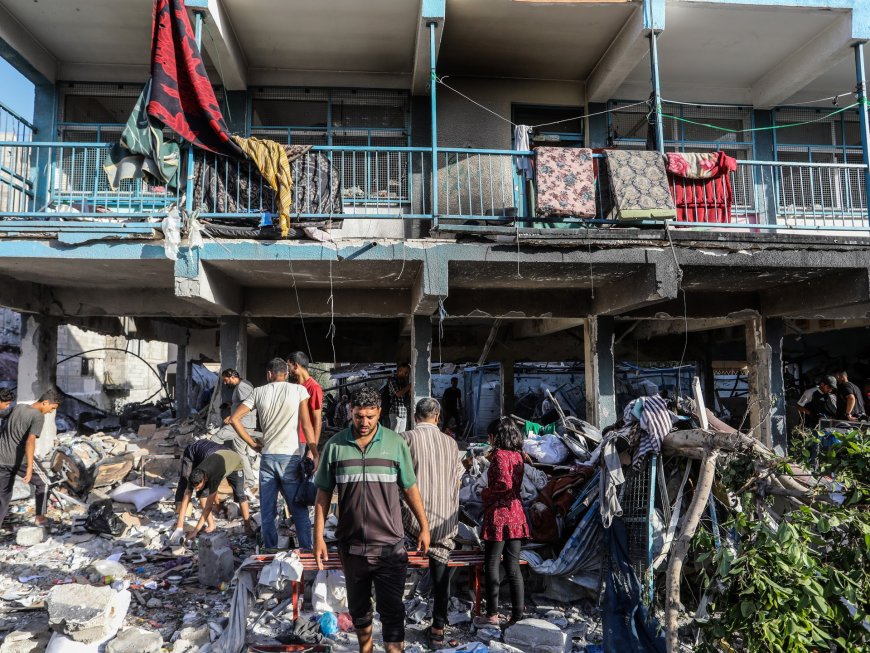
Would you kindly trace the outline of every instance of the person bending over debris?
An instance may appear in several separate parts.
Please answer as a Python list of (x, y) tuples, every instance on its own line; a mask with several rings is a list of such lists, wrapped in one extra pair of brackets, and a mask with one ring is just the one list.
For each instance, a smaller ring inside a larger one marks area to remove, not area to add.
[[(417, 427), (402, 434), (409, 447), (420, 493), (429, 524), (432, 542), (429, 551), (429, 566), (434, 602), (432, 623), (428, 633), (430, 648), (434, 650), (444, 648), (444, 629), (447, 622), (449, 598), (450, 573), (447, 565), (458, 528), (459, 496), (460, 481), (464, 471), (456, 441), (438, 428), (440, 408), (438, 401), (433, 398), (424, 398), (417, 403), (414, 416)], [(415, 540), (420, 531), (420, 526), (407, 504), (402, 504), (402, 516), (406, 534)]]
[[(224, 426), (216, 432), (212, 438), (214, 442), (224, 444), (239, 454), (242, 459), (244, 467), (244, 480), (246, 485), (253, 485), (255, 481), (254, 475), (246, 449), (246, 444), (237, 434), (230, 423), (232, 414), (250, 395), (255, 387), (247, 380), (241, 379), (239, 372), (229, 367), (222, 372), (221, 377), (224, 386), (233, 388), (230, 414), (223, 421)], [(241, 420), (247, 432), (254, 432), (256, 436), (261, 435), (256, 431), (257, 425), (256, 411), (251, 411)]]
[[(204, 528), (207, 533), (213, 532), (216, 527), (213, 513), (219, 506), (218, 488), (225, 478), (230, 485), (235, 499), (239, 504), (245, 527), (245, 531), (249, 536), (253, 534), (250, 518), (249, 505), (244, 489), (244, 482), (242, 474), (243, 464), (241, 458), (236, 452), (209, 441), (199, 441), (186, 448), (184, 456), (188, 455), (188, 449), (196, 445), (217, 445), (218, 449), (204, 457), (187, 476), (184, 490), (178, 508), (179, 513), (177, 526), (169, 541), (174, 544), (179, 543), (183, 534), (184, 520), (191, 497), (195, 491), (200, 497), (207, 492), (208, 496), (196, 526), (187, 539), (196, 539)], [(201, 447), (199, 451), (191, 451), (191, 457), (202, 454), (206, 447)], [(178, 493), (176, 499), (178, 503)]]
[[(175, 502), (178, 519), (176, 528), (170, 538), (170, 544), (177, 544), (181, 542), (184, 536), (184, 521), (187, 514), (187, 509), (194, 490), (190, 480), (193, 471), (206, 461), (210, 456), (222, 450), (233, 451), (223, 443), (202, 439), (192, 443), (185, 448), (181, 460), (181, 468), (175, 498)], [(244, 482), (238, 483), (239, 472), (233, 472), (225, 475), (232, 489), (235, 501), (239, 503), (245, 523), (246, 534), (252, 535), (253, 531), (249, 516), (249, 503), (244, 491)], [(207, 517), (207, 525), (206, 532), (212, 532), (216, 527), (213, 514), (209, 513)], [(206, 493), (204, 487), (197, 491), (201, 499)]]
[[(316, 464), (318, 459), (317, 445), (308, 407), (309, 393), (302, 385), (288, 382), (288, 366), (286, 360), (276, 357), (267, 366), (268, 384), (257, 388), (231, 415), (231, 424), (242, 439), (253, 447), (242, 421), (249, 411), (256, 409), (263, 433), (263, 440), (259, 478), (260, 494), (261, 526), (264, 548), (275, 549), (278, 543), (276, 521), (278, 492), (282, 493), (291, 511), (299, 546), (303, 549), (311, 549), (311, 526), (308, 507), (294, 502), (297, 490), (303, 479), (301, 468), (302, 457), (307, 454)], [(305, 435), (306, 443), (299, 443), (299, 428)]]
[(379, 391), (364, 386), (352, 396), (353, 426), (334, 435), (325, 446), (315, 480), (318, 490), (315, 508), (315, 539), (314, 556), (320, 570), (329, 557), (323, 535), (326, 516), (329, 511), (334, 489), (338, 487), (338, 525), (335, 536), (339, 541), (339, 554), (345, 577), (349, 610), (356, 630), (360, 653), (372, 653), (372, 585), (374, 585), (377, 607), (382, 624), (386, 653), (400, 653), (404, 650), (405, 612), (403, 597), (409, 558), (404, 543), (399, 488), (403, 489), (408, 506), (421, 527), (417, 545), (426, 554), (430, 540), (428, 521), (417, 485), (410, 451), (405, 441), (392, 430), (379, 425), (381, 400)]
[[(22, 404), (15, 406), (5, 423), (0, 439), (0, 527), (7, 514), (14, 487), (15, 478), (20, 475), (25, 482), (33, 485), (36, 490), (36, 509), (35, 524), (42, 525), (48, 522), (45, 516), (48, 495), (47, 488), (48, 480), (34, 459), (37, 439), (42, 431), (45, 416), (58, 409), (61, 400), (59, 390), (52, 388), (42, 394), (38, 401), (30, 405)], [(0, 395), (0, 400), (7, 408), (12, 399), (8, 394)]]
[(512, 607), (511, 624), (522, 619), (524, 607), (524, 587), (519, 565), (522, 539), (529, 538), (529, 530), (520, 497), (524, 473), (524, 462), (522, 452), (523, 436), (510, 417), (502, 417), (490, 438), (493, 451), (488, 472), (488, 485), (482, 492), (484, 514), (482, 533), (485, 549), (485, 564), (486, 616), (475, 617), (475, 623), (478, 627), (499, 626), (498, 605), (502, 557), (510, 588)]

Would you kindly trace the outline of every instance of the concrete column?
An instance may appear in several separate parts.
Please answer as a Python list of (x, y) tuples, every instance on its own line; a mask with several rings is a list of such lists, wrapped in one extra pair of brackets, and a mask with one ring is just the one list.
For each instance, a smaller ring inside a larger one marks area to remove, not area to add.
[[(411, 346), (411, 375), (413, 404), (411, 408), (413, 412), (418, 400), (432, 395), (431, 358), (432, 354), (432, 326), (431, 317), (427, 315), (415, 315), (412, 319)], [(409, 422), (409, 428), (413, 425)]]
[[(27, 404), (35, 402), (47, 389), (57, 386), (57, 371), (58, 319), (36, 315), (22, 315), (20, 354), (18, 366), (16, 400), (18, 404)], [(46, 457), (54, 447), (57, 432), (56, 423), (56, 411), (47, 416), (37, 442), (36, 457)]]
[[(57, 94), (55, 85), (51, 83), (35, 85), (33, 124), (35, 128), (33, 141), (56, 141), (56, 116)], [(50, 148), (37, 148), (31, 159), (31, 179), (34, 184), (34, 192), (30, 211), (43, 211), (50, 202), (50, 193), (52, 158)]]
[[(760, 318), (746, 321), (746, 354), (749, 371), (749, 392), (748, 401), (749, 423), (755, 437), (768, 447), (773, 447), (772, 426), (772, 415), (776, 406), (776, 401), (773, 396), (773, 353), (765, 332), (765, 321)], [(782, 331), (780, 332), (777, 358), (779, 362), (780, 392), (782, 387), (781, 351)], [(784, 418), (784, 405), (780, 410)], [(779, 401), (783, 401), (782, 396)]]
[(36, 315), (22, 315), (21, 328), (21, 351), (18, 368), (17, 393), (19, 402), (35, 402), (45, 390), (56, 385), (57, 375), (56, 375), (58, 327), (59, 321), (55, 318)]
[(604, 316), (588, 317), (584, 325), (584, 355), (587, 421), (602, 429), (615, 423), (617, 419), (615, 380), (614, 337), (615, 318)]
[(176, 369), (176, 383), (175, 388), (176, 410), (177, 417), (182, 418), (186, 417), (190, 414), (189, 397), (189, 377), (187, 363), (187, 347), (186, 343), (179, 343), (177, 346)]
[(784, 379), (782, 353), (782, 345), (785, 334), (785, 321), (781, 318), (767, 318), (765, 322), (765, 334), (766, 346), (770, 349), (771, 401), (770, 434), (773, 447), (780, 455), (786, 455), (788, 448), (788, 434), (786, 420), (785, 382)]
[(585, 146), (591, 148), (604, 148), (608, 146), (608, 139), (609, 135), (608, 126), (608, 115), (600, 112), (606, 111), (607, 107), (606, 103), (588, 103), (588, 113), (600, 115), (594, 115), (586, 119), (586, 128)]
[(247, 318), (242, 316), (226, 316), (221, 318), (220, 333), (219, 340), (221, 369), (233, 368), (237, 370), (242, 378), (247, 378), (248, 339), (247, 332)]
[(501, 359), (500, 364), (501, 405), (501, 416), (511, 415), (514, 409), (515, 397), (515, 380), (514, 367), (515, 361), (512, 358), (508, 359)]
[[(776, 187), (774, 176), (774, 169), (770, 167), (763, 167), (755, 177), (755, 195), (758, 199), (759, 205), (755, 208), (759, 214), (759, 222), (766, 224), (775, 223), (777, 202)], [(754, 152), (753, 159), (763, 161), (776, 161), (776, 150), (773, 129), (754, 132)], [(755, 127), (766, 128), (773, 127), (775, 122), (775, 115), (773, 110), (753, 110)]]

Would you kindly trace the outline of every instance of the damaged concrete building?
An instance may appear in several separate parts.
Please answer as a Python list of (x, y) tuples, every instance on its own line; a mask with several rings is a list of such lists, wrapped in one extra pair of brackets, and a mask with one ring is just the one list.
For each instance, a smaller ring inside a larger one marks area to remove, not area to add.
[[(414, 398), (433, 395), (433, 375), (455, 366), (497, 366), (498, 414), (514, 413), (517, 366), (555, 362), (583, 372), (583, 404), (573, 411), (601, 430), (615, 423), (624, 407), (617, 384), (622, 369), (693, 366), (708, 398), (717, 398), (724, 373), (746, 393), (735, 419), (777, 452), (788, 449), (789, 401), (801, 394), (805, 378), (838, 365), (870, 378), (870, 204), (870, 157), (864, 53), (870, 34), (870, 4), (864, 0), (335, 0), (261, 0), (186, 0), (186, 11), (227, 133), (256, 149), (256, 138), (277, 143), (287, 167), (284, 185), (267, 181), (255, 158), (222, 156), (162, 128), (151, 130), (159, 149), (178, 139), (164, 161), (116, 157), (116, 149), (148, 97), (152, 3), (42, 1), (29, 3), (0, 2), (0, 54), (34, 85), (32, 117), (0, 107), (0, 305), (21, 314), (18, 402), (32, 401), (50, 384), (86, 394), (58, 363), (67, 352), (63, 334), (74, 329), (151, 344), (147, 358), (179, 361), (174, 378), (177, 416), (192, 412), (190, 361), (206, 359), (261, 384), (268, 360), (300, 349), (325, 366), (410, 363)], [(152, 381), (126, 374), (117, 384), (139, 398)]]

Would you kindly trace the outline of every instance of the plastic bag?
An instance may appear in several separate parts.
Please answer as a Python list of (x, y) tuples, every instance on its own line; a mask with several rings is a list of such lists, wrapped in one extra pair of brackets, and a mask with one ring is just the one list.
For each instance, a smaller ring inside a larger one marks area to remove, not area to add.
[(98, 534), (110, 534), (114, 536), (120, 536), (127, 527), (113, 512), (113, 502), (110, 498), (92, 503), (89, 507), (85, 523), (85, 529), (90, 532)]
[(181, 238), (181, 217), (177, 207), (172, 207), (162, 221), (161, 226), (164, 236), (164, 251), (166, 258), (174, 261), (177, 260)]
[(523, 450), (540, 463), (551, 464), (558, 464), (562, 462), (570, 455), (570, 451), (562, 441), (558, 435), (551, 434), (543, 436), (533, 436), (526, 438), (523, 446)]
[(332, 612), (339, 613), (347, 610), (347, 597), (344, 573), (339, 570), (323, 570), (317, 572), (312, 590), (312, 598), (313, 610), (319, 613)]
[(307, 457), (303, 457), (299, 463), (299, 474), (303, 480), (299, 484), (293, 499), (294, 504), (300, 506), (313, 506), (316, 500), (317, 488), (313, 482), (314, 468), (314, 464), (313, 460)]
[(325, 612), (320, 618), (320, 632), (325, 637), (330, 637), (338, 632), (338, 620), (335, 613), (331, 612)]

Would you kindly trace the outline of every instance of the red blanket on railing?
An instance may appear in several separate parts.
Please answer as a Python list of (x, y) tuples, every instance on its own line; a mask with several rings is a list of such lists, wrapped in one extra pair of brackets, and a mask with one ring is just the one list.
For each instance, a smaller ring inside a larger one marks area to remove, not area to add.
[(244, 159), (244, 154), (232, 141), (207, 74), (183, 0), (155, 0), (152, 31), (151, 72), (153, 82), (147, 113), (196, 146), (220, 154)]
[(730, 173), (737, 169), (737, 160), (720, 151), (712, 153), (668, 153), (668, 177), (677, 211), (677, 220), (684, 222), (698, 222), (727, 223), (731, 222), (731, 211), (733, 200), (733, 194)]

